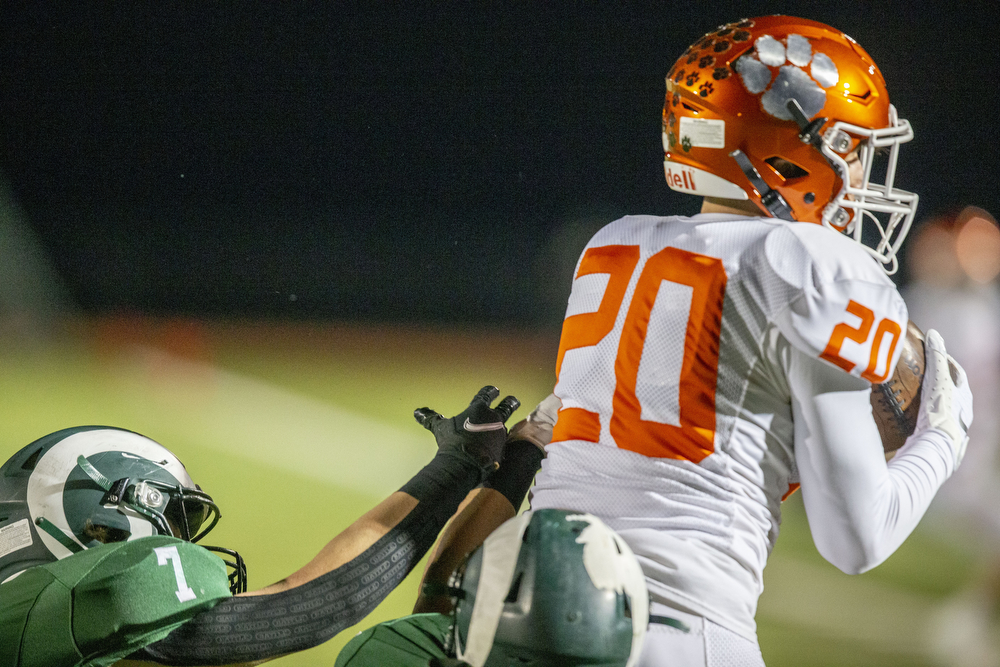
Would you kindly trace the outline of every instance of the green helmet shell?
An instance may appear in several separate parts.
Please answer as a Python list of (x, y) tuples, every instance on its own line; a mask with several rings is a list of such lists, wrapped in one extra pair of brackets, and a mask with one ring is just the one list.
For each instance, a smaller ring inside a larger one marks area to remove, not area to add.
[(571, 511), (546, 509), (523, 513), (498, 528), (455, 575), (454, 586), (460, 590), (456, 607), (455, 641), (458, 657), (475, 667), (542, 666), (630, 667), (637, 662), (648, 621), (648, 594), (643, 573), (631, 550), (618, 535), (595, 516)]
[(68, 428), (46, 436), (21, 449), (0, 468), (0, 532), (6, 539), (0, 541), (6, 547), (0, 553), (0, 583), (31, 566), (59, 560), (103, 541), (122, 541), (158, 534), (171, 534), (189, 540), (211, 513), (215, 515), (209, 526), (193, 539), (198, 539), (217, 522), (219, 512), (213, 501), (196, 486), (177, 457), (150, 438), (122, 429), (98, 426)]

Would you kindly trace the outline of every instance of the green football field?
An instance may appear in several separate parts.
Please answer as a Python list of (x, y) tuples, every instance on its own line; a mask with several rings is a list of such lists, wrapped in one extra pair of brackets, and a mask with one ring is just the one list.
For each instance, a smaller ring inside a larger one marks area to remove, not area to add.
[[(3, 425), (0, 455), (4, 459), (37, 437), (67, 426), (102, 423), (132, 429), (156, 439), (178, 454), (195, 480), (221, 505), (225, 518), (205, 542), (239, 550), (248, 563), (251, 589), (265, 586), (302, 566), (335, 534), (410, 477), (435, 452), (433, 437), (413, 422), (412, 409), (426, 405), (451, 415), (461, 410), (480, 387), (490, 383), (520, 398), (524, 406), (511, 418), (513, 424), (550, 392), (557, 341), (551, 333), (347, 325), (218, 323), (126, 318), (70, 322), (63, 332), (42, 338), (7, 337), (2, 355)], [(786, 503), (782, 534), (767, 569), (758, 618), (761, 643), (768, 666), (935, 665), (930, 658), (940, 603), (969, 584), (976, 567), (973, 552), (950, 545), (935, 533), (920, 528), (888, 562), (864, 575), (849, 578), (825, 562), (812, 545), (800, 500), (795, 495)], [(340, 648), (357, 630), (410, 611), (422, 565), (369, 618), (320, 647), (273, 663), (286, 666), (331, 665)]]

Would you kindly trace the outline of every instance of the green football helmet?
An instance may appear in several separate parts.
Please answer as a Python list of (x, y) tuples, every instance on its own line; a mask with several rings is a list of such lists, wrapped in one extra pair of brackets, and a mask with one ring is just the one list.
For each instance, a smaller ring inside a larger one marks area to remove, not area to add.
[[(65, 429), (43, 437), (17, 452), (0, 469), (0, 544), (5, 545), (0, 553), (0, 584), (30, 567), (58, 560), (103, 543), (125, 541), (153, 535), (170, 535), (196, 543), (215, 526), (221, 516), (218, 505), (194, 483), (177, 457), (155, 441), (128, 430), (101, 426), (84, 426)], [(229, 576), (234, 592), (245, 590), (245, 566), (236, 552), (207, 546), (234, 559), (226, 562), (235, 571)]]
[(450, 588), (455, 600), (454, 648), (456, 657), (474, 667), (632, 667), (638, 660), (648, 623), (649, 598), (644, 575), (636, 558), (625, 542), (596, 516), (577, 512), (546, 509), (525, 513), (501, 525), (453, 574)]

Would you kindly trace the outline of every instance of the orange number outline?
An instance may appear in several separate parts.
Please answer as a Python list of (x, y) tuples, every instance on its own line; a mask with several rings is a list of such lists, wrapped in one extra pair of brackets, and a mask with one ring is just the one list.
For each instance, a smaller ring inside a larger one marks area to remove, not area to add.
[(605, 273), (610, 275), (600, 306), (597, 311), (572, 315), (564, 320), (556, 364), (556, 375), (559, 376), (564, 356), (567, 350), (595, 345), (601, 341), (613, 328), (631, 276), (639, 260), (639, 246), (610, 245), (587, 249), (581, 261), (576, 280), (585, 275)]
[[(876, 316), (872, 310), (850, 299), (846, 311), (860, 318), (861, 321), (857, 327), (852, 327), (846, 323), (840, 323), (835, 326), (827, 345), (820, 357), (849, 372), (857, 365), (839, 355), (845, 338), (860, 344), (866, 344)], [(884, 317), (877, 326), (871, 348), (869, 363), (861, 377), (875, 384), (884, 382), (888, 376), (892, 357), (901, 335), (901, 326), (896, 322)], [(888, 353), (885, 373), (880, 376), (875, 373), (879, 359), (879, 353), (886, 333), (892, 336)]]
[(866, 307), (850, 299), (847, 306), (846, 311), (860, 318), (862, 322), (856, 327), (852, 327), (846, 323), (839, 323), (834, 328), (825, 350), (821, 353), (820, 358), (830, 362), (850, 373), (856, 364), (839, 356), (845, 338), (863, 345), (867, 340), (874, 320), (874, 313)]
[[(611, 434), (620, 447), (651, 457), (682, 459), (697, 463), (713, 452), (716, 422), (715, 401), (723, 304), (727, 277), (721, 260), (668, 246), (650, 258), (641, 272), (626, 318), (615, 366), (616, 383), (610, 427)], [(641, 419), (641, 405), (636, 394), (637, 377), (651, 312), (663, 281), (690, 286), (693, 290), (683, 349), (683, 358), (679, 382), (679, 426)]]

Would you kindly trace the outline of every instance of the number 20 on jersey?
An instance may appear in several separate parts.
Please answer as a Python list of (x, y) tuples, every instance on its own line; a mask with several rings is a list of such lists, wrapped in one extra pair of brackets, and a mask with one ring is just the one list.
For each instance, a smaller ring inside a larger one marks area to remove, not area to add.
[[(669, 246), (651, 256), (643, 266), (627, 311), (614, 365), (616, 383), (609, 429), (618, 446), (651, 457), (681, 459), (698, 462), (713, 452), (716, 423), (715, 399), (723, 305), (727, 277), (721, 260)], [(686, 323), (678, 322), (685, 332), (683, 340), (657, 340), (656, 345), (678, 345), (683, 347), (679, 381), (679, 425), (644, 420), (636, 388), (649, 323), (660, 288), (664, 281), (691, 287), (691, 300)], [(566, 351), (596, 345), (614, 329), (630, 282), (640, 259), (640, 246), (610, 245), (588, 249), (581, 260), (577, 278), (591, 274), (606, 274), (610, 277), (597, 311), (572, 315), (564, 321), (555, 373), (560, 374)], [(580, 408), (561, 410), (552, 441), (576, 439), (597, 442), (601, 433), (598, 413)]]
[[(716, 423), (716, 394), (722, 314), (727, 277), (720, 259), (668, 246), (649, 258), (642, 269), (626, 314), (614, 366), (615, 382), (609, 431), (618, 446), (651, 457), (681, 459), (697, 463), (713, 452)], [(663, 281), (691, 287), (691, 303), (686, 322), (673, 322), (685, 330), (684, 341), (656, 339), (655, 345), (683, 345), (679, 383), (679, 425), (642, 419), (642, 408), (637, 393), (638, 376), (650, 318)], [(640, 257), (640, 246), (613, 245), (589, 248), (581, 260), (576, 278), (591, 274), (607, 274), (609, 279), (597, 311), (571, 315), (564, 321), (556, 368), (558, 378), (567, 350), (597, 345), (613, 330)], [(860, 376), (874, 383), (885, 382), (901, 332), (900, 324), (886, 317), (880, 321), (871, 337), (876, 315), (870, 308), (851, 300), (845, 311), (859, 320), (856, 326), (843, 322), (836, 325), (821, 357), (851, 373), (857, 364), (841, 356), (845, 339), (863, 345), (872, 340), (867, 366)], [(561, 409), (552, 442), (575, 439), (598, 442), (601, 429), (599, 414), (582, 408)], [(888, 338), (888, 350), (882, 366), (881, 353), (884, 339)]]

